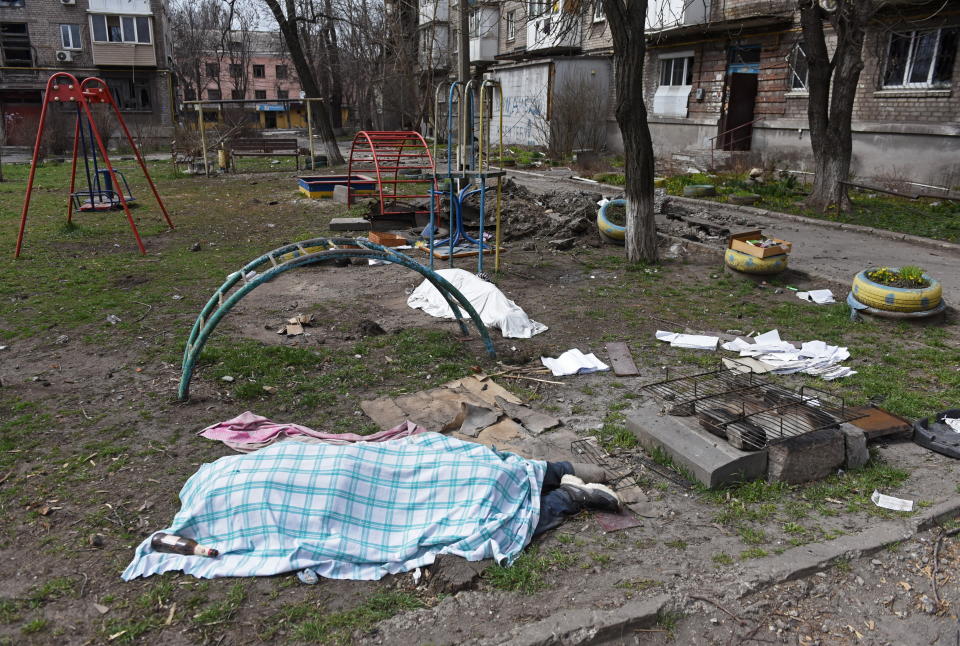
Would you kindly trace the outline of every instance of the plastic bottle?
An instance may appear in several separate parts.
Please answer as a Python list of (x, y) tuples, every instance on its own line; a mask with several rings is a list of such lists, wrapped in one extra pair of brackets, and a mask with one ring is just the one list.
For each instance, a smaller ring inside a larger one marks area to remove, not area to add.
[(201, 545), (192, 539), (162, 532), (158, 532), (152, 536), (151, 546), (154, 550), (159, 552), (174, 553), (186, 555), (195, 555), (213, 558), (219, 556), (219, 551), (213, 548), (209, 548)]

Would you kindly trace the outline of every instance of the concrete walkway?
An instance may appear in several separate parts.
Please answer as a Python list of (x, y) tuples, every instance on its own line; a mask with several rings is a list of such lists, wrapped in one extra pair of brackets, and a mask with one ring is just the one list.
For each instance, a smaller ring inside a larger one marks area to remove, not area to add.
[[(688, 208), (730, 210), (768, 234), (791, 241), (794, 245), (790, 257), (790, 268), (849, 285), (856, 273), (867, 267), (915, 265), (920, 266), (942, 283), (945, 300), (955, 307), (960, 301), (960, 245), (884, 231), (744, 207), (734, 207), (704, 200), (670, 197)], [(623, 191), (621, 187), (581, 182), (555, 173), (547, 175), (520, 171), (511, 171), (507, 174), (518, 183), (538, 192), (577, 190), (602, 193), (608, 198)], [(847, 293), (835, 294), (838, 300), (845, 299)], [(665, 222), (664, 216), (658, 216), (658, 222)]]

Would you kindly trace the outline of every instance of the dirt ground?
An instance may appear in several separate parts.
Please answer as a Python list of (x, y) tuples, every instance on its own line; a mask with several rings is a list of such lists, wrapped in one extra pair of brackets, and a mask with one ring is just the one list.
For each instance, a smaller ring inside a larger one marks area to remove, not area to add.
[[(942, 327), (848, 322), (843, 306), (818, 309), (773, 286), (761, 289), (724, 275), (717, 256), (692, 247), (656, 266), (629, 266), (620, 247), (602, 246), (591, 231), (580, 232), (572, 248), (560, 252), (535, 234), (511, 244), (496, 284), (550, 331), (528, 340), (505, 339), (492, 330), (498, 357), (489, 359), (475, 333), (461, 340), (457, 326), (406, 307), (407, 294), (421, 281), (415, 273), (393, 266), (316, 266), (284, 274), (241, 301), (214, 333), (193, 380), (189, 403), (175, 400), (183, 342), (202, 305), (230, 270), (280, 244), (325, 234), (329, 218), (345, 214), (341, 206), (298, 198), (288, 174), (201, 179), (160, 175), (159, 183), (178, 228), (168, 233), (151, 221), (156, 210), (137, 209), (150, 255), (138, 257), (122, 222), (85, 222), (78, 232), (61, 230), (55, 178), (41, 181), (37, 225), (28, 230), (28, 256), (0, 267), (9, 280), (0, 290), (0, 504), (6, 521), (0, 529), (0, 644), (168, 643), (221, 645), (289, 642), (406, 644), (492, 642), (512, 629), (570, 607), (612, 608), (632, 599), (667, 592), (673, 601), (654, 628), (621, 636), (620, 643), (955, 644), (960, 587), (955, 576), (960, 559), (956, 537), (946, 538), (933, 558), (939, 530), (924, 532), (876, 555), (837, 561), (829, 571), (741, 596), (743, 568), (805, 545), (866, 531), (879, 522), (910, 524), (912, 515), (883, 512), (867, 502), (872, 489), (917, 501), (921, 510), (960, 496), (958, 463), (901, 440), (881, 444), (865, 473), (839, 475), (823, 488), (739, 489), (713, 495), (663, 479), (637, 459), (648, 457), (624, 434), (623, 417), (647, 399), (642, 388), (670, 366), (688, 369), (712, 365), (716, 358), (667, 348), (653, 339), (656, 329), (717, 331), (779, 329), (790, 338), (849, 342), (859, 376), (829, 386), (857, 403), (873, 399), (905, 415), (931, 414), (957, 402), (960, 391), (960, 336), (953, 311)], [(564, 385), (505, 379), (500, 382), (532, 405), (560, 417), (569, 436), (597, 435), (620, 462), (637, 467), (650, 511), (636, 528), (606, 534), (588, 514), (576, 518), (532, 546), (509, 574), (490, 567), (456, 593), (439, 584), (445, 563), (417, 586), (410, 573), (371, 582), (331, 581), (305, 587), (292, 575), (256, 579), (201, 581), (175, 574), (124, 583), (118, 578), (140, 540), (167, 524), (178, 508), (177, 491), (200, 464), (231, 453), (225, 446), (195, 436), (202, 427), (248, 410), (325, 430), (370, 430), (358, 402), (386, 394), (417, 391), (475, 371), (495, 372), (577, 347), (604, 357), (606, 341), (628, 341), (643, 375), (621, 379), (609, 373), (560, 378)], [(5, 244), (10, 244), (23, 184), (16, 176), (0, 190)], [(307, 335), (288, 337), (275, 333), (284, 318), (306, 312), (316, 315)], [(800, 272), (789, 277), (800, 288), (823, 285)], [(378, 323), (387, 334), (365, 337), (365, 320)], [(941, 604), (935, 603), (931, 576), (936, 565)]]

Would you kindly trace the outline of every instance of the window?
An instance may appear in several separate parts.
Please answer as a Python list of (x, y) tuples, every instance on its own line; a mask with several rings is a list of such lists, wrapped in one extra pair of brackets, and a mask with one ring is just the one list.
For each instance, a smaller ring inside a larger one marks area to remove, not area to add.
[(265, 78), (265, 66), (261, 64), (254, 64), (252, 67), (253, 78)]
[(789, 61), (790, 67), (790, 90), (801, 92), (807, 90), (808, 74), (808, 65), (803, 43), (797, 43), (791, 52)]
[(287, 65), (275, 65), (275, 74), (276, 78), (281, 79), (286, 79), (288, 76), (288, 72)]
[(220, 90), (208, 89), (207, 92), (207, 100), (222, 100), (222, 95)]
[(549, 0), (529, 0), (527, 14), (528, 12), (528, 19), (532, 19), (540, 16), (547, 12), (549, 5)]
[(61, 41), (63, 49), (78, 50), (82, 48), (82, 44), (79, 24), (60, 24)]
[(148, 82), (128, 79), (106, 79), (119, 107), (123, 111), (150, 111), (152, 107), (150, 86)]
[(219, 64), (207, 63), (205, 67), (206, 67), (206, 73), (207, 77), (212, 78), (218, 78), (220, 74), (220, 68)]
[(594, 0), (593, 13), (593, 22), (601, 22), (605, 21), (605, 13), (603, 7), (602, 0)]
[(149, 17), (142, 16), (123, 16), (94, 14), (90, 17), (93, 42), (121, 42), (147, 44), (152, 43)]
[(255, 90), (254, 93), (255, 97), (253, 97), (257, 100), (265, 100), (267, 97), (267, 92), (264, 90)]
[(0, 23), (0, 48), (3, 52), (3, 65), (14, 67), (31, 67), (33, 63), (32, 49), (26, 23)]
[(287, 90), (277, 90), (277, 99), (288, 99), (289, 97), (289, 91)]
[(240, 78), (243, 74), (243, 66), (240, 64), (235, 64), (231, 63), (229, 66), (229, 73), (231, 77), (236, 78)]
[(24, 0), (0, 0), (0, 8), (11, 8), (24, 7)]
[(516, 36), (516, 11), (512, 11), (507, 13), (505, 18), (506, 24), (506, 41), (513, 41)]
[(682, 57), (665, 58), (661, 58), (661, 69), (659, 86), (688, 86), (692, 85), (693, 56), (680, 56)]
[(241, 50), (243, 46), (242, 42), (238, 41), (230, 41), (229, 46), (232, 51), (237, 51)]
[(235, 90), (231, 90), (231, 99), (236, 100), (241, 100), (244, 98), (244, 94), (241, 90), (233, 89)]
[(184, 89), (184, 101), (192, 101), (196, 100), (196, 96), (197, 96), (195, 91), (193, 87), (189, 87)]
[(948, 86), (951, 80), (957, 50), (959, 29), (954, 28), (928, 31), (914, 31), (891, 34), (883, 82), (884, 87), (941, 87)]

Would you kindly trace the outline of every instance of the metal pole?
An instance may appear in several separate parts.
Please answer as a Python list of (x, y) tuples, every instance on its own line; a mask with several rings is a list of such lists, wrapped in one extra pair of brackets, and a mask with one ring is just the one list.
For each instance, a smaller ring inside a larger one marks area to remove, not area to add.
[(308, 138), (310, 157), (310, 168), (315, 171), (316, 169), (314, 145), (312, 130), (312, 118), (311, 99), (307, 97), (306, 101), (308, 133)]
[[(469, 29), (470, 7), (469, 0), (458, 0), (459, 20), (458, 80), (465, 85), (470, 79), (470, 34)], [(472, 119), (468, 117), (461, 122), (465, 125), (460, 134), (460, 157), (461, 167), (457, 170), (464, 170), (473, 165), (467, 161), (467, 147), (472, 140)], [(461, 105), (461, 111), (464, 111), (465, 106)]]
[(209, 176), (209, 166), (207, 156), (206, 141), (203, 115), (202, 104), (197, 104), (198, 116), (198, 126), (200, 130), (201, 144), (205, 173), (205, 175)]

